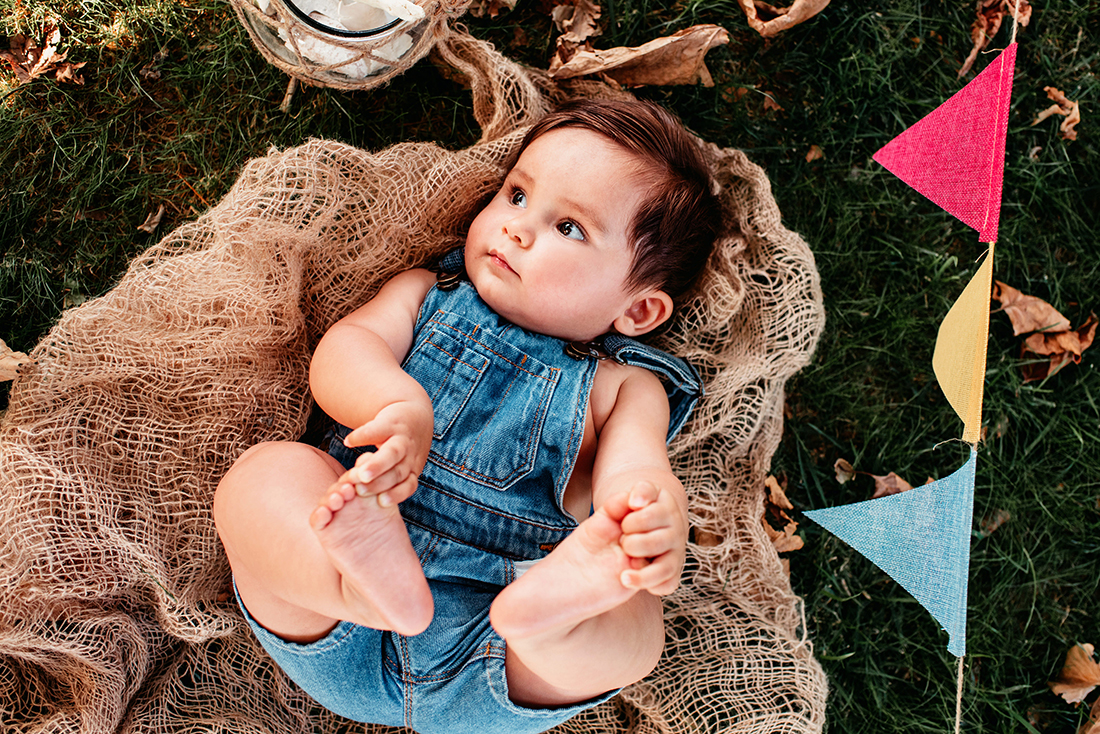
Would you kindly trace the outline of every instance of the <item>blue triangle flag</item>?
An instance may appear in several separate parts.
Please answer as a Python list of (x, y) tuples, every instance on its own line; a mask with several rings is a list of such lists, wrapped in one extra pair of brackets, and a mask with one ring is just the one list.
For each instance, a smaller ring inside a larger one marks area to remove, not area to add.
[(898, 494), (843, 506), (805, 512), (807, 516), (827, 529), (865, 556), (912, 594), (949, 634), (948, 651), (957, 656), (964, 656), (970, 544), (975, 477), (976, 451), (972, 446), (969, 461), (948, 477)]

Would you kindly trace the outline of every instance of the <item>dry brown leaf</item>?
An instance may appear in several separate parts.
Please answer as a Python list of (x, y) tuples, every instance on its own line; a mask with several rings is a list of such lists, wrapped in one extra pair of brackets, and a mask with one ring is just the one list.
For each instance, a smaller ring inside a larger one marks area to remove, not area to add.
[(496, 17), (504, 10), (511, 10), (515, 7), (517, 0), (473, 0), (466, 11), (475, 17), (484, 17), (487, 15), (492, 18)]
[(1032, 9), (1027, 0), (977, 0), (977, 17), (971, 27), (970, 35), (974, 45), (958, 74), (959, 78), (965, 76), (970, 70), (979, 53), (987, 48), (990, 42), (1000, 29), (1004, 16), (1008, 15), (1011, 23), (1013, 8), (1017, 6), (1019, 28), (1026, 27), (1030, 21)]
[(1059, 104), (1054, 104), (1041, 112), (1032, 123), (1032, 126), (1036, 125), (1055, 114), (1065, 114)]
[(800, 536), (795, 535), (798, 525), (793, 519), (785, 525), (782, 530), (774, 530), (765, 518), (762, 522), (765, 532), (769, 537), (776, 551), (780, 553), (790, 551), (798, 550), (804, 547), (804, 541)]
[(1061, 696), (1069, 703), (1080, 703), (1100, 682), (1100, 664), (1093, 660), (1093, 645), (1088, 643), (1074, 645), (1068, 652), (1065, 663), (1059, 677), (1054, 681), (1050, 681), (1048, 685), (1054, 693)]
[(1001, 309), (1007, 314), (1014, 328), (1014, 336), (1036, 331), (1064, 331), (1070, 329), (1070, 321), (1048, 303), (1036, 297), (1028, 295), (999, 281), (995, 281), (991, 298), (1001, 303)]
[(806, 163), (825, 158), (825, 155), (822, 149), (816, 145), (811, 145), (811, 146), (805, 157)]
[(20, 84), (28, 83), (40, 77), (53, 78), (59, 82), (66, 82), (82, 85), (85, 81), (78, 72), (87, 62), (74, 64), (66, 60), (66, 54), (56, 52), (62, 37), (59, 28), (51, 23), (47, 23), (44, 27), (42, 36), (43, 40), (41, 45), (34, 39), (22, 34), (17, 34), (8, 38), (8, 50), (0, 50), (0, 58), (7, 61)]
[(556, 55), (549, 66), (552, 78), (564, 79), (593, 74), (604, 74), (625, 86), (691, 84), (702, 82), (704, 86), (713, 86), (713, 80), (704, 63), (704, 56), (709, 49), (728, 42), (728, 33), (720, 26), (706, 24), (689, 27), (670, 36), (653, 40), (638, 47), (618, 47), (605, 50), (581, 49), (565, 62)]
[(1053, 115), (1057, 114), (1065, 117), (1060, 126), (1061, 136), (1065, 139), (1076, 140), (1076, 132), (1075, 127), (1081, 120), (1080, 108), (1078, 102), (1069, 100), (1062, 91), (1054, 87), (1046, 86), (1044, 90), (1049, 98), (1055, 103), (1040, 113), (1032, 123), (1032, 127)]
[(1047, 356), (1049, 360), (1021, 364), (1025, 382), (1043, 379), (1055, 373), (1070, 362), (1079, 363), (1083, 351), (1091, 345), (1094, 339), (1098, 321), (1095, 314), (1090, 314), (1089, 318), (1075, 330), (1070, 330), (1070, 322), (1059, 312), (1043, 300), (1027, 295), (997, 280), (991, 298), (999, 302), (1013, 324), (1014, 336), (1032, 332), (1021, 347), (1021, 357), (1025, 359), (1030, 357)]
[(775, 111), (779, 112), (784, 111), (782, 107), (769, 92), (763, 92), (764, 97), (763, 108), (766, 111)]
[(1078, 734), (1100, 734), (1100, 696), (1091, 705), (1089, 720), (1078, 729)]
[(721, 542), (721, 538), (718, 535), (696, 528), (694, 534), (695, 544), (706, 547), (712, 547), (716, 546)]
[(601, 34), (597, 22), (601, 16), (601, 7), (590, 0), (573, 0), (573, 2), (555, 5), (551, 12), (551, 16), (556, 26), (562, 33), (558, 40), (558, 44), (567, 43), (579, 45), (591, 37)]
[(773, 476), (768, 476), (765, 480), (765, 486), (768, 491), (768, 500), (772, 505), (785, 510), (793, 510), (794, 506), (790, 502), (785, 493), (785, 489), (781, 487), (777, 479)]
[[(795, 534), (799, 524), (792, 519), (786, 511), (795, 509), (786, 496), (784, 488), (775, 477), (769, 476), (764, 480), (767, 491), (765, 515), (761, 519), (763, 527), (777, 552), (791, 551), (801, 549), (804, 545), (802, 538)], [(769, 522), (769, 514), (781, 525), (782, 529), (777, 530)]]
[(999, 509), (983, 518), (980, 523), (981, 534), (984, 538), (990, 535), (1011, 519), (1011, 515), (1007, 510)]
[(1094, 338), (1097, 324), (1096, 314), (1090, 314), (1089, 319), (1076, 330), (1072, 331), (1045, 332), (1031, 334), (1025, 341), (1025, 346), (1028, 351), (1041, 355), (1050, 355), (1068, 353), (1079, 358), (1084, 350), (1091, 345)]
[(875, 492), (870, 499), (875, 499), (896, 494), (907, 491), (912, 489), (913, 486), (893, 472), (883, 476), (877, 475), (871, 475), (875, 483)]
[(160, 204), (157, 211), (149, 214), (143, 224), (137, 226), (137, 229), (152, 234), (156, 229), (160, 223), (165, 211), (165, 206)]
[(0, 382), (12, 380), (18, 376), (19, 372), (19, 367), (31, 361), (26, 353), (12, 351), (3, 340), (0, 340)]
[(1075, 126), (1080, 122), (1081, 118), (1080, 108), (1078, 103), (1074, 101), (1072, 110), (1062, 122), (1060, 126), (1060, 134), (1063, 139), (1076, 140), (1076, 133)]
[(856, 473), (852, 464), (843, 458), (838, 458), (834, 464), (834, 471), (838, 483), (843, 484), (853, 479)]
[(794, 0), (790, 7), (778, 8), (760, 0), (738, 0), (746, 16), (748, 24), (762, 36), (768, 39), (811, 18), (828, 6), (830, 0)]
[(1040, 361), (1022, 364), (1021, 368), (1024, 374), (1024, 382), (1041, 380), (1057, 372), (1069, 363), (1080, 363), (1083, 350), (1089, 347), (1094, 341), (1098, 320), (1095, 313), (1091, 313), (1088, 319), (1074, 331), (1037, 333), (1029, 336), (1021, 348), (1021, 357), (1025, 359), (1038, 356), (1049, 356), (1049, 361), (1045, 363)]

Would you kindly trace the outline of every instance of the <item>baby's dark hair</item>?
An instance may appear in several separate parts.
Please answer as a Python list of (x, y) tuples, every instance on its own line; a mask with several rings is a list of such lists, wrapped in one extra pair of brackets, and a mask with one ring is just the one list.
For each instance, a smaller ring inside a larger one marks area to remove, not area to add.
[(676, 299), (690, 288), (705, 265), (716, 239), (723, 232), (722, 208), (712, 189), (712, 180), (706, 160), (692, 137), (672, 114), (655, 104), (646, 101), (602, 100), (584, 99), (565, 103), (535, 123), (506, 164), (509, 171), (529, 144), (551, 130), (563, 128), (583, 128), (601, 134), (638, 157), (649, 175), (655, 175), (656, 181), (633, 219), (628, 237), (633, 254), (627, 285), (633, 289), (658, 288)]

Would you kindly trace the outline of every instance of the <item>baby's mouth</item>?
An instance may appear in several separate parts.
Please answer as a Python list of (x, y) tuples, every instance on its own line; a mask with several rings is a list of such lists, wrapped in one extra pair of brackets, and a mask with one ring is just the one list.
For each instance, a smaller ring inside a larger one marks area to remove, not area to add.
[(509, 271), (510, 272), (515, 273), (514, 270), (502, 256), (496, 253), (490, 253), (490, 256), (493, 262), (500, 267)]

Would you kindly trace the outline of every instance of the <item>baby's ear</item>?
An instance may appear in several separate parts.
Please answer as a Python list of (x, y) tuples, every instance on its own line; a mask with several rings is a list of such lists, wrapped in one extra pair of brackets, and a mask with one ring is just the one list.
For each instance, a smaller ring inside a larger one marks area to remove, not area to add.
[(673, 311), (673, 301), (664, 291), (654, 290), (641, 294), (624, 313), (613, 322), (613, 326), (618, 333), (628, 337), (638, 336), (652, 331), (670, 318)]

